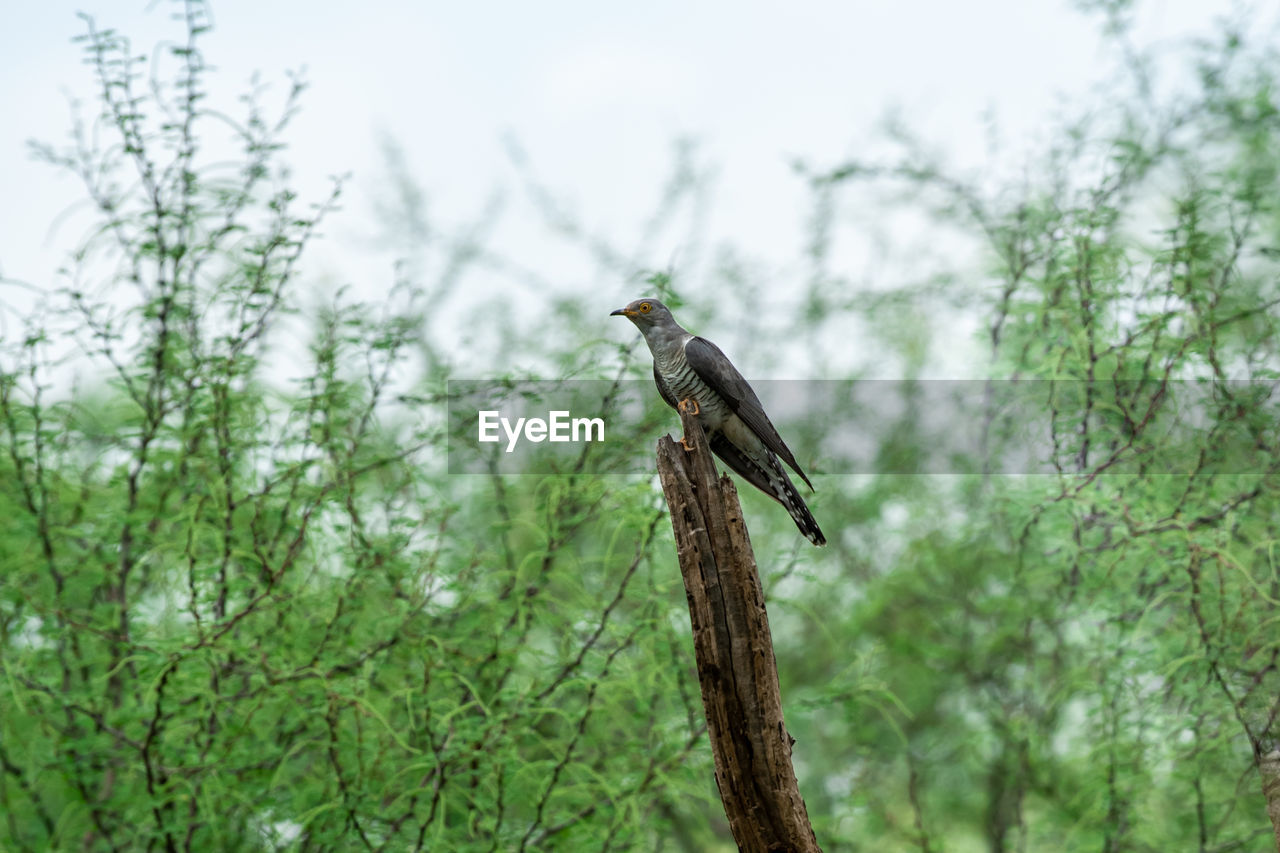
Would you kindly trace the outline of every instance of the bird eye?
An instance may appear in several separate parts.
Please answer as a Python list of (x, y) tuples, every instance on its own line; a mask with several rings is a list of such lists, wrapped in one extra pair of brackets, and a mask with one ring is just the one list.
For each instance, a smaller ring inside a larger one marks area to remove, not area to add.
[(646, 302), (639, 305), (639, 311), (642, 313), (646, 313), (650, 312), (652, 307), (650, 303)]

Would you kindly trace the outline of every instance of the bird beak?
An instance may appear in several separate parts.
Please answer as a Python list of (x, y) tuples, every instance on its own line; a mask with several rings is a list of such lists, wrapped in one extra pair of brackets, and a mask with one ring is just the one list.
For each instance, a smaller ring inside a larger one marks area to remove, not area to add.
[(622, 316), (631, 317), (636, 315), (636, 312), (623, 308), (611, 311), (610, 316)]

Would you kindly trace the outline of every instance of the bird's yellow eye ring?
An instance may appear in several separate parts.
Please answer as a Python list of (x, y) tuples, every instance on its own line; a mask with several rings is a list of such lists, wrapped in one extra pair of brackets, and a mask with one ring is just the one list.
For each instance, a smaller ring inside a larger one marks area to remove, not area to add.
[(646, 313), (650, 312), (652, 307), (650, 303), (646, 302), (639, 305), (639, 311), (642, 313)]

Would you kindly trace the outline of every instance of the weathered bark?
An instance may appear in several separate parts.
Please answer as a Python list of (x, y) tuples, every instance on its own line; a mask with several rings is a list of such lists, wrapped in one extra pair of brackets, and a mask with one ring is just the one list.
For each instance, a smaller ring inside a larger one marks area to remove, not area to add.
[(687, 452), (666, 436), (657, 443), (658, 470), (670, 512), (691, 615), (696, 661), (714, 759), (716, 780), (733, 836), (741, 850), (750, 853), (805, 853), (820, 851), (791, 765), (791, 739), (784, 726), (776, 664), (756, 565), (734, 485), (728, 477), (718, 478), (706, 437), (695, 417), (681, 413), (686, 439), (695, 449)]
[(1262, 789), (1266, 803), (1268, 815), (1273, 826), (1277, 851), (1280, 851), (1280, 749), (1276, 749), (1262, 755), (1259, 759), (1258, 765), (1262, 784)]

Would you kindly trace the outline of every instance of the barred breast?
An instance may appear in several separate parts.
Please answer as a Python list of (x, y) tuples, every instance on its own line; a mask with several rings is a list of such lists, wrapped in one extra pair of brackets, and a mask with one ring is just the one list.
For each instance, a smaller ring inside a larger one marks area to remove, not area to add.
[(698, 403), (700, 410), (699, 418), (705, 429), (718, 431), (732, 413), (725, 401), (700, 379), (689, 365), (685, 356), (683, 346), (674, 349), (669, 358), (658, 362), (659, 371), (668, 387), (679, 401), (690, 397)]

